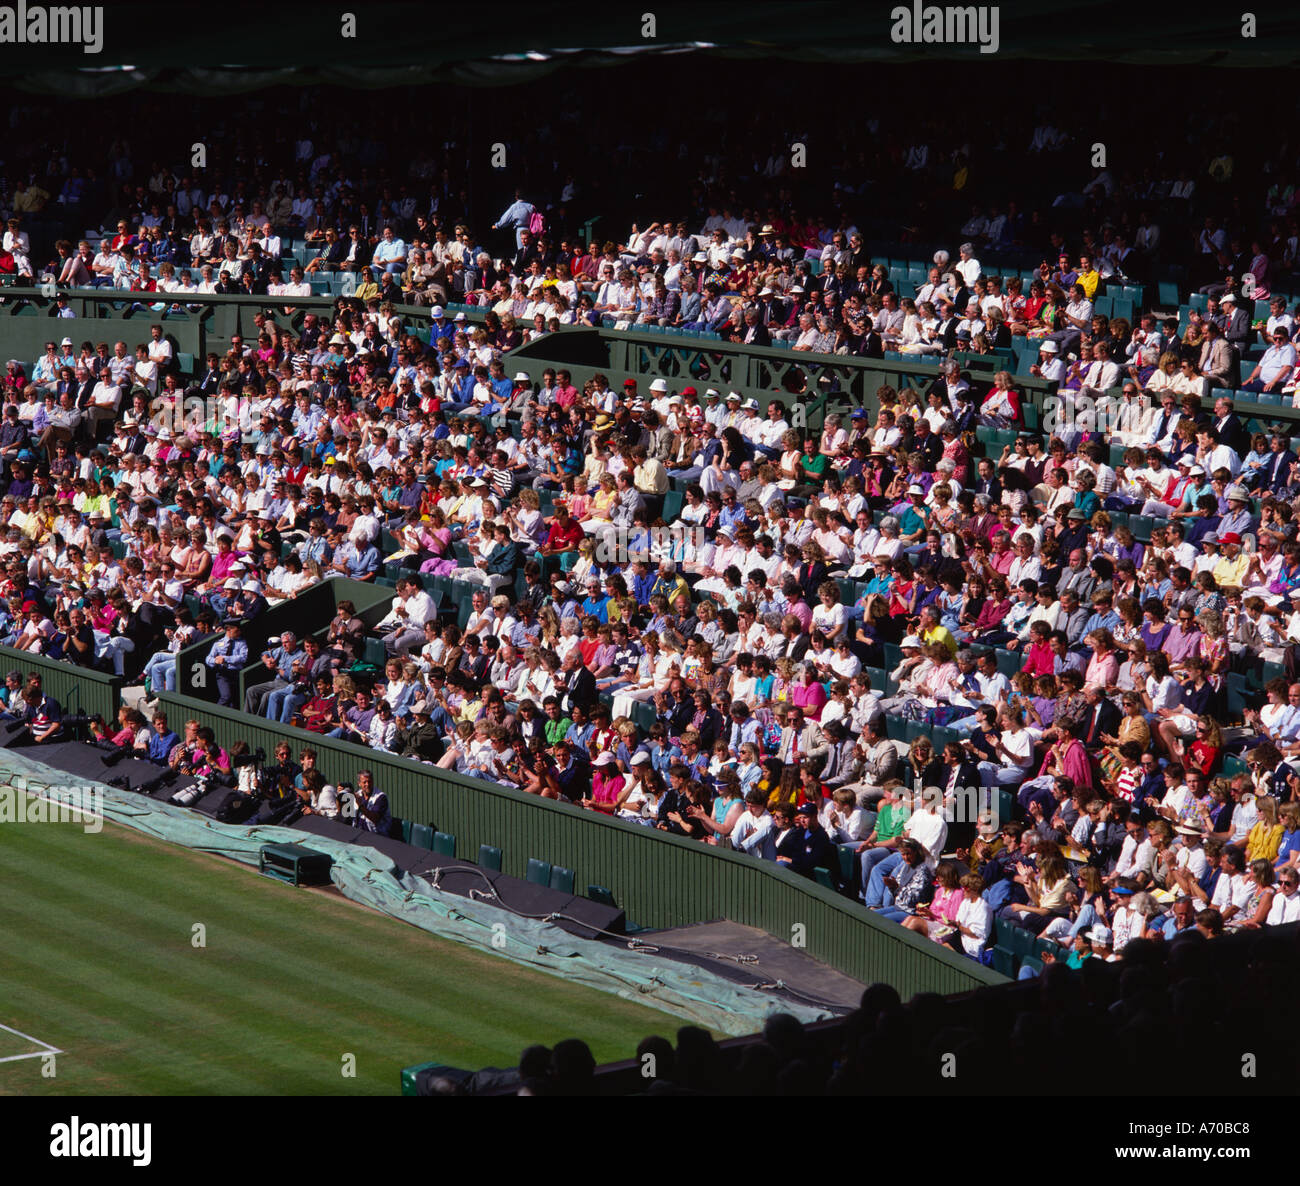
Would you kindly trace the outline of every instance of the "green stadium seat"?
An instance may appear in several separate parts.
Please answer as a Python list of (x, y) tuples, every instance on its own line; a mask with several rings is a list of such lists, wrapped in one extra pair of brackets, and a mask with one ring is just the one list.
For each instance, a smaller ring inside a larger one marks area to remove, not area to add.
[(1013, 953), (999, 946), (994, 946), (991, 950), (992, 965), (995, 971), (1009, 978), (1015, 978), (1015, 957)]
[(479, 849), (477, 863), (480, 867), (500, 872), (502, 868), (502, 849), (482, 843)]
[(661, 514), (665, 524), (671, 524), (680, 514), (684, 500), (683, 491), (670, 489), (664, 496), (664, 501)]
[(821, 885), (828, 889), (835, 891), (837, 888), (829, 870), (821, 867), (814, 868), (814, 878), (817, 884)]
[(939, 726), (935, 726), (930, 729), (930, 734), (935, 753), (941, 755), (944, 747), (949, 743), (958, 741), (961, 735), (955, 729)]
[(575, 876), (573, 871), (557, 865), (551, 867), (549, 881), (549, 888), (556, 891), (572, 896), (575, 891)]
[(409, 843), (415, 847), (427, 849), (433, 852), (434, 844), (434, 830), (431, 825), (414, 823), (411, 826)]
[(887, 714), (885, 718), (886, 732), (889, 739), (895, 741), (908, 741), (907, 732), (908, 722), (895, 714)]
[(549, 888), (552, 863), (534, 858), (529, 858), (527, 863), (526, 878), (528, 882)]
[(410, 820), (402, 819), (400, 822), (401, 838), (404, 843), (410, 843), (411, 831), (412, 825)]
[(433, 834), (432, 850), (436, 853), (452, 858), (456, 857), (456, 838), (453, 834), (449, 834), (438, 831)]
[(1022, 971), (1026, 968), (1031, 969), (1036, 976), (1042, 972), (1044, 966), (1041, 960), (1033, 956), (1022, 956), (1020, 963), (1020, 970)]
[(1131, 514), (1129, 525), (1135, 538), (1144, 543), (1149, 543), (1154, 523), (1153, 517)]
[(1171, 309), (1179, 306), (1180, 302), (1177, 285), (1169, 281), (1160, 281), (1157, 288), (1159, 305), (1163, 309)]
[(1023, 656), (1017, 651), (1012, 651), (999, 648), (995, 654), (998, 671), (1009, 679), (1021, 670), (1024, 664)]

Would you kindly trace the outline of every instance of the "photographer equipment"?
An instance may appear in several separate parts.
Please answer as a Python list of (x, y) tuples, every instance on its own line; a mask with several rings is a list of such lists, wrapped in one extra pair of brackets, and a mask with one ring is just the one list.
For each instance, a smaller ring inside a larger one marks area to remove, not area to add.
[(207, 776), (199, 775), (194, 784), (174, 794), (168, 801), (175, 805), (190, 807), (205, 795), (208, 791)]

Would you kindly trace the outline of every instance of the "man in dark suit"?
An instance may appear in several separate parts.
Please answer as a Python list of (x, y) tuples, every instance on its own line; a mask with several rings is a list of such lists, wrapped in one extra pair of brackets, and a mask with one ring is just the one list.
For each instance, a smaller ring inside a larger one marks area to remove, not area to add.
[(1101, 746), (1101, 735), (1116, 735), (1121, 717), (1120, 711), (1100, 688), (1093, 687), (1085, 691), (1088, 710), (1078, 729), (1077, 735), (1089, 750)]
[(1213, 427), (1218, 441), (1226, 445), (1235, 452), (1243, 456), (1250, 450), (1251, 434), (1234, 412), (1232, 399), (1221, 397), (1215, 401)]
[(957, 327), (960, 319), (955, 316), (955, 308), (952, 302), (945, 297), (939, 297), (937, 301), (937, 311), (940, 323), (937, 331), (938, 339), (944, 351), (955, 350), (957, 343)]
[(670, 737), (679, 736), (690, 723), (694, 715), (694, 705), (692, 697), (687, 694), (684, 683), (677, 679), (673, 679), (666, 692), (658, 694), (655, 699), (656, 716), (659, 721), (664, 724)]
[(574, 648), (566, 657), (562, 671), (564, 678), (563, 691), (560, 698), (563, 712), (568, 713), (576, 704), (588, 710), (598, 701), (598, 694), (594, 675), (583, 663), (581, 654), (578, 648)]
[(757, 308), (747, 309), (744, 315), (744, 328), (741, 334), (741, 341), (745, 344), (763, 347), (770, 346), (771, 342), (770, 332), (762, 322)]
[(1271, 438), (1271, 455), (1261, 471), (1263, 486), (1276, 495), (1292, 484), (1292, 473), (1298, 457), (1289, 450), (1289, 440), (1284, 434), (1274, 433)]
[(129, 431), (125, 445), (125, 451), (138, 455), (143, 453), (148, 443), (148, 438), (142, 430), (143, 426), (141, 422), (136, 422)]

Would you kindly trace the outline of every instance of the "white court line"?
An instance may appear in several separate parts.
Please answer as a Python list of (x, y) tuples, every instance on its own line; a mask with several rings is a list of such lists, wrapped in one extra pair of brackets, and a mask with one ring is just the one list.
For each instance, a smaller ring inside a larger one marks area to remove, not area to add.
[(4, 1063), (37, 1057), (42, 1057), (48, 1054), (63, 1054), (63, 1051), (51, 1045), (6, 1025), (0, 1024), (0, 1029), (19, 1037), (36, 1045), (43, 1046), (45, 1050), (0, 1058), (0, 1063)]

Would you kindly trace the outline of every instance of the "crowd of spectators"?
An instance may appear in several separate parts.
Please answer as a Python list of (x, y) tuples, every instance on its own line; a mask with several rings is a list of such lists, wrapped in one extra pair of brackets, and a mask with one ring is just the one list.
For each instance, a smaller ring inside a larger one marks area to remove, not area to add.
[[(1189, 929), (1256, 928), (1299, 918), (1300, 683), (1276, 677), (1244, 714), (1229, 714), (1229, 683), (1263, 661), (1292, 668), (1300, 636), (1296, 458), (1286, 434), (1252, 435), (1222, 388), (1293, 389), (1296, 323), (1282, 297), (1254, 324), (1249, 299), (1287, 285), (1296, 255), (1290, 191), (1274, 193), (1259, 227), (1206, 215), (1186, 251), (1173, 250), (1154, 215), (1167, 200), (1194, 210), (1195, 181), (1101, 177), (1061, 208), (1085, 211), (1131, 189), (1147, 211), (1064, 235), (1014, 208), (976, 205), (922, 283), (897, 286), (850, 215), (851, 186), (818, 218), (784, 205), (695, 200), (696, 216), (637, 224), (618, 238), (580, 239), (562, 220), (566, 204), (519, 191), (486, 228), (499, 250), (483, 250), (465, 206), (419, 203), (399, 186), (375, 202), (305, 136), (290, 170), (256, 189), (157, 171), (121, 192), (102, 242), (60, 240), (51, 259), (33, 261), (17, 195), (5, 245), (19, 273), (111, 288), (156, 318), (145, 341), (95, 342), (63, 302), (42, 359), (10, 362), (4, 382), (0, 640), (10, 646), (174, 691), (179, 650), (218, 635), (205, 657), (222, 706), (765, 859), (825, 880), (897, 923), (981, 959), (1004, 922), (1059, 942), (1061, 963)], [(676, 328), (817, 354), (912, 354), (946, 364), (930, 387), (881, 387), (874, 415), (858, 407), (810, 432), (799, 401), (755, 398), (700, 382), (510, 373), (508, 351), (571, 325)], [(399, 565), (390, 611), (370, 628), (346, 599), (323, 631), (285, 632), (251, 655), (244, 635), (260, 615), (334, 576), (373, 582)], [(1017, 337), (1040, 344), (1034, 377), (1113, 403), (1100, 421), (1029, 432), (1025, 394), (1011, 372), (963, 372), (950, 353), (1002, 350)], [(266, 298), (255, 329), (181, 374), (165, 316), (232, 291)], [(1093, 311), (1105, 282), (1152, 275), (1172, 256), (1210, 300), (1184, 328), (1142, 310), (1135, 325)], [(232, 758), (194, 721), (182, 740), (132, 706), (97, 735), (191, 769), (233, 773)], [(18, 672), (0, 699), (39, 741), (59, 738), (58, 708)], [(321, 771), (298, 769), (291, 779), (309, 810), (337, 811), (340, 796)], [(333, 310), (293, 315), (317, 274), (350, 277)], [(1029, 286), (980, 262), (1027, 246), (1043, 257)], [(354, 797), (362, 826), (391, 827), (387, 803), (372, 784)], [(431, 595), (433, 577), (475, 588), (466, 620)], [(926, 727), (909, 745), (890, 735), (891, 717)], [(1148, 542), (1124, 525), (1130, 514), (1157, 521)], [(1029, 151), (1061, 150), (1048, 125)], [(368, 640), (383, 643), (382, 669), (364, 661)], [(1020, 819), (994, 818), (1007, 789)], [(933, 168), (919, 148), (903, 167)]]

